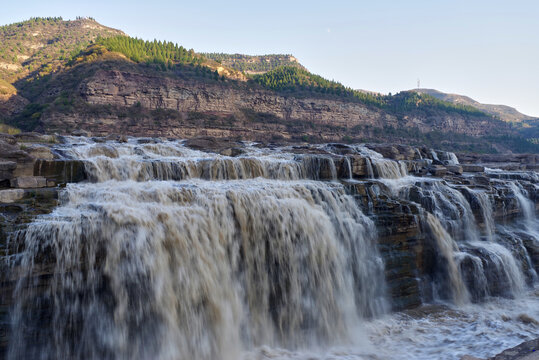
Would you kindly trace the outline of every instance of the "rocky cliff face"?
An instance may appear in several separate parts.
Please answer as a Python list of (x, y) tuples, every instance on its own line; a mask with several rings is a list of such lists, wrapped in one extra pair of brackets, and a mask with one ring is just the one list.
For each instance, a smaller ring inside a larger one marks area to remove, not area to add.
[[(314, 97), (301, 98), (281, 95), (264, 89), (248, 87), (240, 83), (233, 86), (217, 82), (203, 82), (172, 77), (164, 77), (127, 71), (101, 70), (82, 82), (78, 90), (82, 99), (92, 106), (110, 106), (120, 108), (132, 108), (138, 106), (144, 109), (158, 109), (174, 111), (183, 115), (164, 117), (158, 120), (154, 118), (122, 119), (113, 113), (106, 115), (50, 113), (42, 119), (47, 130), (66, 132), (81, 128), (92, 134), (103, 135), (113, 132), (122, 132), (130, 135), (173, 136), (188, 137), (206, 135), (225, 137), (239, 136), (246, 140), (269, 139), (276, 136), (284, 138), (311, 136), (324, 140), (342, 140), (343, 137), (369, 135), (369, 129), (388, 127), (399, 128), (414, 128), (421, 132), (435, 131), (461, 133), (474, 136), (488, 134), (498, 130), (493, 122), (485, 117), (473, 122), (458, 114), (441, 114), (431, 117), (410, 115), (398, 118), (379, 109), (371, 108), (356, 102), (326, 98)], [(193, 117), (193, 113), (215, 116), (214, 121), (204, 121), (204, 116)], [(245, 116), (246, 109), (253, 116)]]

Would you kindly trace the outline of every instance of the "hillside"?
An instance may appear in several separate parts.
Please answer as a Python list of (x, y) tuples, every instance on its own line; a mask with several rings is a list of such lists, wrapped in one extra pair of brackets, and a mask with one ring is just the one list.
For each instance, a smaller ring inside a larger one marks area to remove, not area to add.
[[(149, 41), (128, 37), (120, 31), (105, 27), (90, 19), (67, 21), (53, 19), (36, 19), (3, 27), (6, 39), (32, 38), (32, 42), (22, 42), (17, 51), (21, 54), (29, 54), (19, 70), (6, 70), (0, 77), (0, 121), (12, 132), (16, 130), (67, 133), (78, 132), (103, 135), (114, 133), (175, 137), (213, 136), (249, 140), (274, 141), (309, 141), (381, 142), (388, 141), (418, 145), (431, 145), (452, 150), (484, 152), (539, 152), (539, 144), (523, 139), (511, 126), (473, 106), (448, 102), (426, 94), (405, 91), (395, 95), (385, 95), (350, 89), (339, 83), (311, 73), (290, 56), (256, 57), (229, 55), (202, 54), (167, 41)], [(260, 64), (250, 68), (260, 73), (245, 76), (238, 63), (230, 59), (243, 59), (245, 64)], [(44, 40), (55, 36), (61, 40), (49, 42)], [(68, 35), (59, 36), (66, 29), (71, 29)], [(35, 45), (39, 36), (41, 47)]]
[(429, 95), (438, 99), (457, 105), (471, 106), (511, 124), (514, 129), (524, 138), (529, 142), (536, 144), (539, 144), (539, 118), (535, 118), (521, 113), (514, 108), (504, 105), (496, 105), (480, 103), (470, 97), (462, 95), (445, 93), (432, 89), (415, 89), (414, 91), (423, 94)]
[(471, 106), (498, 117), (504, 121), (512, 123), (519, 123), (536, 119), (530, 116), (522, 114), (514, 108), (504, 105), (496, 105), (480, 103), (467, 96), (455, 94), (444, 93), (434, 89), (426, 89), (423, 88), (419, 89), (414, 89), (413, 91), (432, 96), (444, 101), (449, 102), (454, 104)]
[(82, 18), (72, 21), (65, 21), (59, 17), (57, 18), (35, 18), (25, 21), (0, 27), (0, 78), (12, 82), (30, 74), (43, 75), (56, 70), (64, 63), (98, 37), (105, 37), (125, 34), (121, 31), (106, 27), (89, 18)]

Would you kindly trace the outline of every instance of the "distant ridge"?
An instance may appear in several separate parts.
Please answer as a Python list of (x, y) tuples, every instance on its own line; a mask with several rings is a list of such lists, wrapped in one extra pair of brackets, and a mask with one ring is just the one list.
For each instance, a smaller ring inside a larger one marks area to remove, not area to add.
[(202, 53), (206, 58), (220, 62), (222, 65), (230, 67), (236, 70), (245, 72), (247, 74), (261, 74), (275, 69), (282, 66), (293, 66), (305, 69), (293, 55), (287, 54), (250, 55), (239, 54), (211, 53)]
[(444, 101), (446, 101), (454, 104), (467, 105), (472, 106), (492, 115), (499, 117), (501, 120), (512, 123), (518, 123), (536, 120), (538, 119), (521, 113), (514, 108), (504, 105), (483, 104), (467, 96), (455, 94), (446, 93), (433, 89), (420, 88), (418, 89), (413, 89), (412, 91), (432, 96)]

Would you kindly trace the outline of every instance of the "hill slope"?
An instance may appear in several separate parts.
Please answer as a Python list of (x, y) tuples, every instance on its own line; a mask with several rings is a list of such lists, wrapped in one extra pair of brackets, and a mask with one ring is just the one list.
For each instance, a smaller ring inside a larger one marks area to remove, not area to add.
[(518, 123), (537, 119), (530, 116), (522, 114), (514, 108), (504, 105), (496, 105), (480, 103), (467, 96), (455, 94), (444, 93), (434, 89), (428, 89), (422, 88), (420, 89), (414, 89), (413, 91), (432, 96), (444, 101), (451, 102), (449, 103), (471, 106), (498, 117), (507, 122)]
[[(252, 63), (249, 56), (200, 54), (166, 41), (145, 41), (128, 37), (120, 31), (105, 27), (90, 19), (69, 21), (53, 18), (32, 20), (3, 27), (3, 36), (11, 44), (31, 36), (30, 40), (21, 42), (16, 52), (29, 57), (22, 61), (20, 54), (9, 64), (21, 67), (7, 69), (0, 75), (4, 94), (0, 98), (0, 122), (27, 131), (70, 133), (80, 131), (89, 134), (105, 135), (112, 132), (143, 136), (149, 135), (182, 137), (205, 136), (232, 137), (245, 140), (314, 141), (388, 141), (467, 151), (498, 151), (539, 152), (539, 145), (524, 140), (506, 123), (472, 106), (447, 102), (426, 94), (404, 92), (390, 96), (354, 90), (309, 72), (293, 59), (286, 57), (278, 61), (258, 57)], [(236, 60), (225, 66), (232, 59), (240, 59), (247, 64), (260, 64), (250, 68), (261, 73), (244, 77)]]
[(11, 82), (24, 77), (32, 73), (45, 74), (55, 70), (99, 36), (104, 37), (125, 34), (121, 31), (106, 27), (89, 18), (82, 18), (72, 21), (65, 21), (61, 18), (34, 18), (29, 20), (0, 27), (0, 78)]

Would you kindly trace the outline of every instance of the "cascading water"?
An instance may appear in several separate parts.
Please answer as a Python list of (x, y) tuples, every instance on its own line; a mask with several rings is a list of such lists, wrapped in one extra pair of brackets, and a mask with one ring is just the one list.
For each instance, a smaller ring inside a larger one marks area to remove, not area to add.
[(438, 220), (433, 214), (426, 213), (427, 223), (432, 233), (439, 251), (441, 255), (447, 263), (447, 268), (450, 285), (454, 303), (461, 305), (469, 301), (469, 295), (464, 283), (458, 267), (457, 259), (459, 255), (459, 249), (457, 244), (442, 226)]
[[(295, 348), (343, 342), (362, 319), (381, 314), (387, 310), (384, 286), (383, 263), (376, 249), (376, 228), (340, 184), (309, 181), (266, 180), (262, 178), (282, 179), (314, 177), (327, 166), (331, 178), (335, 176), (335, 167), (328, 166), (325, 158), (278, 159), (248, 158), (230, 159), (188, 150), (177, 144), (143, 146), (119, 145), (112, 149), (102, 145), (89, 144), (73, 148), (72, 155), (85, 160), (94, 183), (68, 185), (61, 197), (61, 205), (52, 213), (31, 224), (23, 233), (26, 251), (15, 262), (21, 278), (14, 295), (19, 301), (14, 311), (14, 329), (8, 358), (165, 359), (237, 359), (243, 350), (262, 344)], [(43, 293), (37, 294), (31, 286), (44, 261), (44, 253), (48, 263), (54, 263), (53, 276)], [(38, 315), (42, 303), (51, 308), (52, 318), (44, 324)], [(26, 329), (38, 329), (43, 336), (27, 338)], [(151, 179), (193, 179), (180, 181), (156, 181)]]
[[(67, 185), (60, 195), (60, 204), (51, 214), (40, 216), (25, 229), (11, 235), (25, 251), (11, 257), (11, 277), (17, 279), (8, 358), (153, 359), (457, 359), (468, 352), (485, 357), (534, 334), (534, 319), (539, 319), (539, 300), (528, 292), (538, 281), (530, 251), (539, 241), (539, 225), (528, 189), (536, 183), (534, 174), (494, 174), (496, 190), (513, 195), (524, 216), (515, 222), (501, 223), (494, 222), (496, 206), (492, 188), (450, 183), (436, 177), (410, 177), (406, 161), (392, 161), (363, 146), (352, 146), (333, 152), (330, 146), (312, 147), (313, 152), (300, 153), (292, 147), (268, 149), (247, 143), (239, 155), (233, 157), (192, 150), (175, 141), (96, 142), (83, 138), (68, 138), (53, 150), (64, 157), (84, 161), (90, 182)], [(423, 232), (425, 246), (432, 246), (436, 260), (429, 278), (418, 279), (426, 289), (423, 302), (441, 304), (411, 313), (388, 314), (391, 301), (385, 279), (394, 275), (386, 268), (377, 244), (377, 217), (371, 205), (363, 207), (347, 186), (359, 183), (380, 185), (374, 196), (416, 206), (415, 218)], [(429, 158), (420, 161), (459, 164), (453, 153), (433, 152)], [(364, 158), (365, 180), (353, 179), (353, 156)], [(530, 323), (521, 323), (517, 301), (527, 303)], [(446, 345), (447, 353), (438, 352)]]
[[(518, 296), (526, 286), (522, 267), (516, 259), (515, 246), (504, 246), (505, 239), (492, 233), (495, 227), (492, 221), (492, 205), (484, 193), (464, 187), (453, 187), (440, 180), (424, 180), (420, 178), (384, 180), (399, 197), (419, 203), (427, 212), (426, 221), (436, 242), (437, 248), (445, 263), (444, 276), (449, 291), (443, 291), (444, 283), (443, 279), (429, 285), (432, 289), (434, 298), (449, 296), (443, 294), (448, 292), (455, 303), (464, 303), (470, 300), (477, 301), (491, 295)], [(485, 223), (485, 240), (481, 239), (480, 230), (469, 202), (461, 191), (465, 191), (475, 198), (481, 209)], [(524, 249), (521, 239), (515, 240), (520, 250)], [(466, 285), (463, 289), (461, 282), (463, 278)]]

